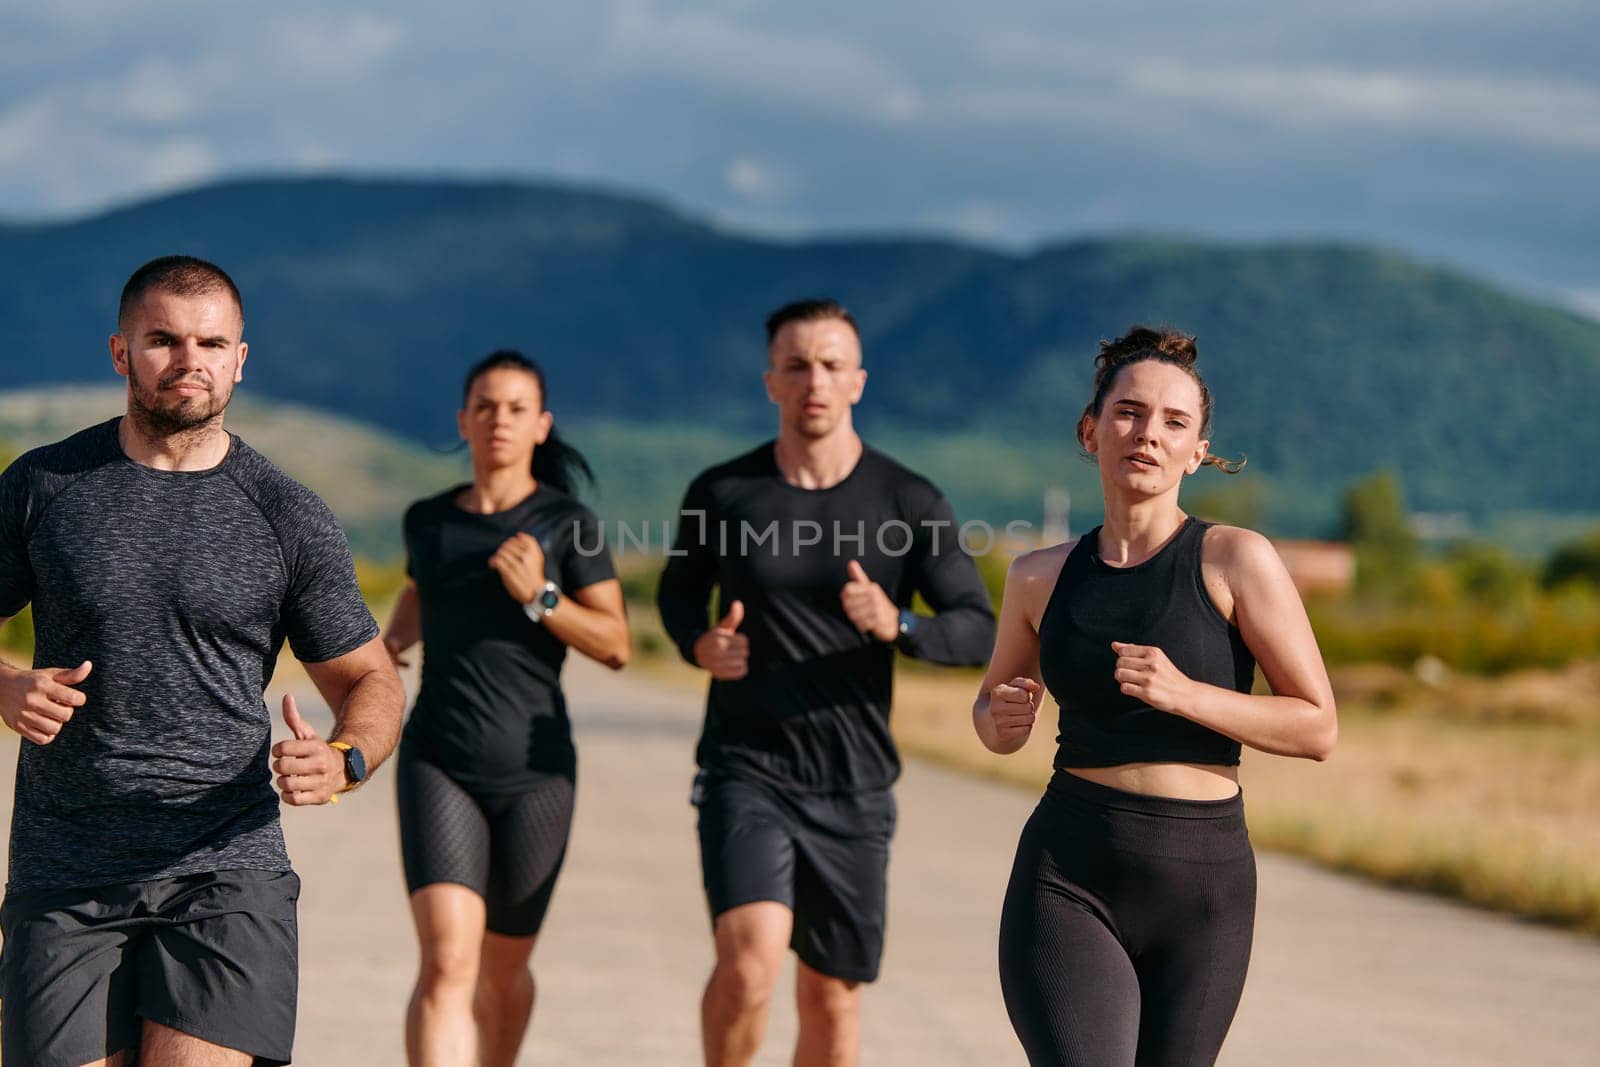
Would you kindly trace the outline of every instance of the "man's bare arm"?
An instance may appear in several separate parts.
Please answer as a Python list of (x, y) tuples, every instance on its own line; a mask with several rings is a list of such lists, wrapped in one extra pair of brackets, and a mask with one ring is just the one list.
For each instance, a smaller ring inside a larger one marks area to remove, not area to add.
[(296, 737), (273, 746), (274, 768), (285, 803), (298, 806), (322, 804), (349, 786), (345, 773), (343, 754), (328, 743), (337, 740), (361, 749), (369, 775), (392, 753), (399, 739), (405, 697), (403, 686), (380, 637), (376, 637), (351, 652), (325, 662), (304, 664), (309, 676), (335, 715), (332, 736), (324, 741), (301, 719), (291, 697), (285, 697), (284, 716)]

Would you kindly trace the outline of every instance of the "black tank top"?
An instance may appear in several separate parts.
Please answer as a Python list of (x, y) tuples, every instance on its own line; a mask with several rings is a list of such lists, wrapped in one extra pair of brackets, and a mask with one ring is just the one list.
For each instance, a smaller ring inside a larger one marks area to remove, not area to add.
[(1240, 743), (1176, 714), (1159, 711), (1122, 692), (1113, 675), (1117, 658), (1111, 647), (1112, 640), (1160, 647), (1179, 670), (1197, 681), (1248, 693), (1252, 686), (1255, 663), (1238, 630), (1221, 615), (1203, 585), (1200, 550), (1209, 524), (1189, 517), (1163, 549), (1141, 564), (1118, 568), (1105, 564), (1098, 555), (1099, 527), (1084, 535), (1065, 561), (1039, 625), (1041, 677), (1061, 709), (1056, 767), (1103, 767), (1135, 762), (1179, 762), (1237, 766)]

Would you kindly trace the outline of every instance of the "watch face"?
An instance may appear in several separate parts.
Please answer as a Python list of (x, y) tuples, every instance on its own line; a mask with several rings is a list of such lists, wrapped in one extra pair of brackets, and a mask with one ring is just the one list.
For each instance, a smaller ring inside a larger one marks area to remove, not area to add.
[(541, 606), (548, 611), (553, 610), (558, 605), (560, 596), (559, 591), (555, 589), (547, 588), (540, 595), (538, 599)]
[(364, 781), (367, 771), (364, 756), (359, 748), (353, 747), (345, 752), (345, 761), (347, 774), (353, 784)]

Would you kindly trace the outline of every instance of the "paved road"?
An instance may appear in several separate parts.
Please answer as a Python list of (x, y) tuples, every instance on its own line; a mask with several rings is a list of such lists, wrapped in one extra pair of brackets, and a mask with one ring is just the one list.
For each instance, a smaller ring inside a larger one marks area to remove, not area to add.
[[(1427, 898), (1378, 889), (1280, 857), (1261, 856), (1257, 944), (1243, 1004), (1220, 1063), (1233, 1067), (1419, 1065), (1600, 1064), (1600, 944)], [(698, 1062), (697, 1003), (711, 957), (687, 795), (698, 706), (681, 688), (573, 663), (567, 675), (582, 764), (574, 840), (536, 961), (542, 992), (524, 1063), (558, 1065), (692, 1065)], [(884, 976), (865, 997), (864, 1062), (870, 1066), (1022, 1065), (1000, 1001), (994, 961), (997, 917), (1015, 839), (1035, 799), (1012, 788), (913, 763), (899, 786), (901, 820), (891, 870), (891, 913)], [(400, 876), (390, 774), (337, 808), (286, 812), (290, 849), (301, 875), (302, 984), (297, 1064), (382, 1067), (403, 1062), (400, 1023), (416, 955)], [(784, 1064), (795, 1033), (792, 1001), (780, 995), (760, 1064)], [(8, 751), (0, 773), (9, 780), (13, 761)]]

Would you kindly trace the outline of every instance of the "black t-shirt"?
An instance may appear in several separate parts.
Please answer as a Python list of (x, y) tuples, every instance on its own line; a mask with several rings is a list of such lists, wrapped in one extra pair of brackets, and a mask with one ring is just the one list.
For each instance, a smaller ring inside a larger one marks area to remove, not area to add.
[(97, 886), (227, 869), (288, 870), (268, 758), (272, 718), (262, 696), (285, 638), (301, 661), (321, 662), (349, 653), (377, 636), (377, 627), (358, 590), (347, 542), (326, 505), (235, 436), (222, 463), (201, 472), (160, 471), (133, 462), (120, 450), (117, 418), (19, 458), (0, 477), (0, 616), (12, 616), (32, 601), (36, 632), (35, 665), (70, 669), (88, 658), (94, 668), (80, 688), (88, 699), (49, 745), (21, 744), (12, 819), (9, 889)]
[(421, 604), (423, 655), (421, 688), (406, 728), (407, 750), (445, 770), (465, 786), (488, 791), (520, 791), (536, 783), (541, 774), (573, 774), (575, 755), (559, 676), (568, 647), (525, 613), (487, 562), (497, 547), (521, 530), (533, 534), (544, 550), (546, 575), (569, 596), (583, 587), (616, 577), (598, 519), (576, 499), (542, 482), (528, 498), (506, 511), (485, 515), (468, 512), (455, 503), (465, 485), (413, 504), (403, 519), (409, 574), (416, 584)]
[(693, 663), (693, 644), (709, 627), (707, 604), (713, 584), (720, 587), (716, 619), (737, 599), (747, 612), (740, 630), (750, 638), (749, 672), (743, 679), (710, 682), (706, 719), (696, 755), (701, 766), (716, 772), (754, 776), (803, 792), (850, 792), (885, 787), (897, 778), (901, 764), (889, 729), (893, 647), (855, 628), (839, 598), (853, 558), (904, 609), (919, 591), (935, 612), (895, 643), (910, 655), (936, 663), (976, 665), (985, 662), (992, 648), (995, 619), (973, 560), (962, 550), (951, 506), (931, 483), (869, 447), (846, 479), (827, 489), (807, 490), (784, 480), (771, 442), (697, 476), (686, 492), (675, 544), (660, 583), (658, 603), (665, 626), (686, 660)]

